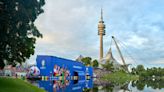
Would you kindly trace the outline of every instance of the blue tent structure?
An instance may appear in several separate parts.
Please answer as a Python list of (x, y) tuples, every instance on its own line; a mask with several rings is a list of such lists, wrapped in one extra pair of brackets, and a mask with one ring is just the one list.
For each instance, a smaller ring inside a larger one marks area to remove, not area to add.
[(40, 76), (44, 76), (51, 77), (53, 75), (54, 67), (55, 65), (61, 68), (63, 68), (67, 70), (69, 70), (70, 78), (70, 79), (74, 76), (78, 76), (78, 79), (82, 80), (87, 78), (85, 77), (88, 76), (92, 77), (93, 75), (93, 68), (91, 67), (86, 67), (83, 63), (76, 61), (71, 60), (58, 57), (54, 56), (42, 55), (38, 55), (36, 60), (37, 64), (38, 69), (39, 67), (40, 72)]

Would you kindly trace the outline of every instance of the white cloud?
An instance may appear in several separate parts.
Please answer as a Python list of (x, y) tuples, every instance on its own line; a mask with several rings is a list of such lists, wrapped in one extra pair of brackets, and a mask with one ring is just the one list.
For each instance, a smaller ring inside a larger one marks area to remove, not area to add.
[(162, 65), (160, 64), (164, 65), (164, 58), (161, 58), (151, 63), (152, 64), (157, 64)]
[[(125, 0), (118, 0), (117, 2), (114, 0), (105, 0), (101, 1), (89, 0), (47, 0), (44, 8), (45, 12), (39, 16), (35, 23), (38, 28), (43, 35), (43, 38), (37, 40), (36, 48), (34, 57), (39, 54), (45, 54), (64, 57), (67, 58), (74, 59), (81, 54), (85, 56), (90, 56), (94, 58), (98, 58), (99, 48), (99, 38), (97, 34), (97, 24), (99, 19), (101, 6), (103, 6), (104, 12), (104, 19), (106, 26), (106, 35), (104, 38), (104, 55), (109, 48), (111, 39), (111, 35), (113, 35), (120, 40), (126, 43), (129, 49), (131, 49), (136, 54), (135, 57), (139, 58), (143, 58), (150, 62), (154, 62), (154, 60), (158, 60), (160, 58), (157, 56), (163, 57), (164, 55), (162, 53), (164, 50), (163, 33), (164, 35), (164, 22), (161, 21), (164, 20), (164, 12), (160, 11), (164, 9), (163, 2), (162, 0), (158, 1), (154, 1), (146, 0), (141, 2), (140, 0), (131, 0), (133, 1)], [(35, 61), (33, 57), (28, 61)], [(135, 63), (129, 60), (126, 62)], [(137, 61), (142, 64), (142, 59), (141, 61)], [(144, 53), (145, 55), (141, 55)]]
[(128, 37), (130, 38), (126, 41), (128, 42), (125, 42), (127, 46), (130, 46), (136, 48), (143, 48), (145, 43), (147, 43), (149, 40), (147, 38), (136, 36), (138, 35), (133, 35)]

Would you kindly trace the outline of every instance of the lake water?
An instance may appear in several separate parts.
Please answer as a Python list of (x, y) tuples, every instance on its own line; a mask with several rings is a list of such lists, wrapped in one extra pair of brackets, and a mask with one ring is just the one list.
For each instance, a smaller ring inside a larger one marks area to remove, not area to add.
[(92, 79), (90, 80), (84, 80), (72, 81), (74, 80), (68, 81), (69, 80), (63, 81), (40, 81), (42, 80), (36, 81), (31, 81), (31, 83), (47, 91), (48, 92), (164, 92), (164, 81), (160, 80), (154, 80), (156, 81), (151, 80), (147, 81), (144, 80), (140, 81), (142, 80), (128, 82), (120, 84), (118, 83), (113, 83), (105, 84), (99, 85), (101, 84), (95, 84), (93, 80)]

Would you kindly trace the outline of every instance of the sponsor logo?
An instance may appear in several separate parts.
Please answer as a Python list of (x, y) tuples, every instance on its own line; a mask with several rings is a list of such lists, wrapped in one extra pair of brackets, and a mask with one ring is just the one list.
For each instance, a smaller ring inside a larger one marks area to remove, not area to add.
[(82, 67), (78, 66), (73, 66), (73, 68), (82, 69)]
[(41, 65), (42, 63), (42, 67), (45, 67), (45, 60), (42, 60)]
[(41, 69), (45, 69), (46, 68), (45, 65), (45, 60), (42, 60), (41, 65), (42, 65)]
[(86, 68), (86, 71), (88, 71), (88, 68)]
[(79, 86), (77, 87), (73, 87), (72, 90), (77, 90), (82, 88)]

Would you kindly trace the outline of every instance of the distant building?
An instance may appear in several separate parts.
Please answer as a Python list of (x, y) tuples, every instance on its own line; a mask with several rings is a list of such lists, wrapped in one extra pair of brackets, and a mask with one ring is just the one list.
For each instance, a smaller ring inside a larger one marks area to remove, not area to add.
[(113, 57), (111, 47), (108, 52), (104, 58), (102, 60), (102, 64), (105, 64), (108, 60), (110, 64), (111, 63), (112, 63), (115, 70), (117, 70), (122, 69), (122, 65), (118, 62), (117, 62), (115, 58)]
[(82, 59), (85, 58), (81, 55), (76, 59), (76, 61), (82, 62)]
[(13, 76), (15, 74), (16, 68), (14, 67), (11, 66), (13, 65), (6, 65), (3, 70), (4, 74), (4, 76)]
[(4, 76), (15, 76), (19, 77), (26, 76), (27, 70), (28, 69), (21, 67), (23, 66), (18, 66), (14, 67), (11, 65), (6, 65), (3, 70)]

